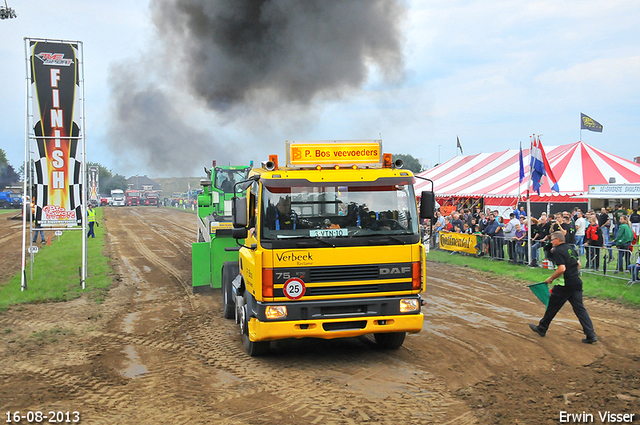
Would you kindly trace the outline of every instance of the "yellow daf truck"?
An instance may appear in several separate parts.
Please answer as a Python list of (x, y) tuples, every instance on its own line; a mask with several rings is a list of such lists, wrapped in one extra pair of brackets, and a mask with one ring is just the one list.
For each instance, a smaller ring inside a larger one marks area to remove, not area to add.
[(390, 154), (382, 154), (382, 141), (360, 141), (286, 142), (286, 165), (281, 168), (276, 155), (271, 155), (261, 168), (253, 169), (246, 181), (238, 183), (246, 196), (233, 198), (233, 236), (238, 241), (239, 261), (224, 262), (222, 270), (222, 291), (224, 316), (239, 323), (246, 352), (253, 357), (266, 354), (271, 340), (308, 337), (328, 339), (373, 334), (377, 345), (386, 348), (399, 348), (403, 343), (407, 332), (419, 332), (423, 326), (421, 294), (425, 288), (426, 253), (421, 238), (419, 218), (432, 218), (434, 208), (433, 192), (422, 192), (420, 217), (413, 189), (414, 175), (403, 168), (401, 161), (393, 162)]

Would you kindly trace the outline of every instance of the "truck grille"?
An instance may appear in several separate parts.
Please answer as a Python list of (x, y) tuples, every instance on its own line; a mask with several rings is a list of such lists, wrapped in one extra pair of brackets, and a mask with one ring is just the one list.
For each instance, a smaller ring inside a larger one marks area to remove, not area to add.
[[(358, 295), (376, 294), (382, 292), (406, 292), (412, 290), (412, 279), (411, 272), (402, 272), (402, 274), (387, 274), (381, 275), (381, 270), (397, 270), (410, 268), (410, 263), (400, 263), (398, 264), (385, 264), (342, 266), (334, 266), (303, 268), (290, 269), (290, 275), (299, 277), (307, 284), (305, 296)], [(283, 288), (274, 288), (274, 297), (284, 297)], [(321, 286), (312, 286), (318, 283), (331, 283), (340, 281), (340, 284)], [(285, 278), (276, 279), (274, 274), (274, 284), (285, 284)], [(397, 279), (402, 281), (391, 283), (382, 281), (382, 279)], [(349, 283), (355, 281), (359, 283)]]
[[(410, 291), (412, 288), (412, 281), (407, 282), (392, 283), (376, 284), (351, 285), (341, 286), (317, 287), (311, 287), (307, 286), (305, 293), (305, 297), (310, 296), (345, 295), (352, 294), (354, 295), (363, 294), (373, 294), (381, 292), (395, 292)], [(274, 288), (274, 297), (284, 297), (283, 289)]]
[(309, 283), (320, 282), (342, 281), (357, 280), (373, 280), (378, 279), (379, 271), (378, 265), (362, 265), (358, 266), (335, 266), (312, 268), (309, 271)]

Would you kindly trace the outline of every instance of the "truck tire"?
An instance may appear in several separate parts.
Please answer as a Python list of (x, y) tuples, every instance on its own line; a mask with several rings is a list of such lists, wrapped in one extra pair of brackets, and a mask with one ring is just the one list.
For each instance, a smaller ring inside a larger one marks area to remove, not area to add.
[(239, 266), (237, 262), (224, 262), (222, 270), (221, 285), (221, 289), (223, 301), (223, 314), (226, 319), (235, 319), (235, 301), (233, 298), (232, 282), (239, 272)]
[(263, 356), (267, 354), (269, 349), (270, 343), (269, 341), (264, 341), (254, 342), (250, 340), (248, 333), (248, 319), (247, 306), (245, 303), (241, 320), (242, 320), (242, 334), (243, 344), (248, 355), (252, 357), (259, 357)]
[(404, 332), (397, 332), (393, 333), (378, 333), (374, 334), (375, 341), (377, 345), (381, 348), (386, 349), (396, 349), (402, 346), (405, 339), (406, 333)]

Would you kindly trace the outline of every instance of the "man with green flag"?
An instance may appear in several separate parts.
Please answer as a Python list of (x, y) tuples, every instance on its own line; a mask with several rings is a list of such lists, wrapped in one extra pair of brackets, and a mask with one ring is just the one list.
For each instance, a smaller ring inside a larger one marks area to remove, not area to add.
[(577, 253), (573, 247), (565, 243), (565, 235), (561, 232), (555, 232), (551, 234), (552, 254), (552, 260), (557, 267), (554, 272), (545, 282), (549, 284), (562, 276), (563, 282), (555, 285), (551, 292), (547, 308), (544, 316), (537, 325), (530, 323), (529, 327), (540, 336), (544, 338), (552, 320), (565, 303), (569, 301), (582, 327), (586, 337), (581, 342), (591, 344), (597, 342), (597, 337), (591, 320), (583, 304), (583, 283), (580, 277), (580, 262)]

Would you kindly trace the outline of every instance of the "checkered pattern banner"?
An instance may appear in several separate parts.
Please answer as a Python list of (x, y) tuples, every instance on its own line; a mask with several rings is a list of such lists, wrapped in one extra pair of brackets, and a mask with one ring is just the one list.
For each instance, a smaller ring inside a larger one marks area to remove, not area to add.
[(30, 41), (30, 65), (31, 89), (34, 101), (33, 113), (35, 122), (33, 128), (37, 145), (37, 157), (35, 161), (35, 219), (44, 226), (57, 226), (62, 225), (73, 226), (82, 224), (82, 192), (81, 163), (78, 159), (78, 140), (81, 131), (79, 114), (76, 110), (80, 103), (78, 52), (78, 44), (38, 41)]

